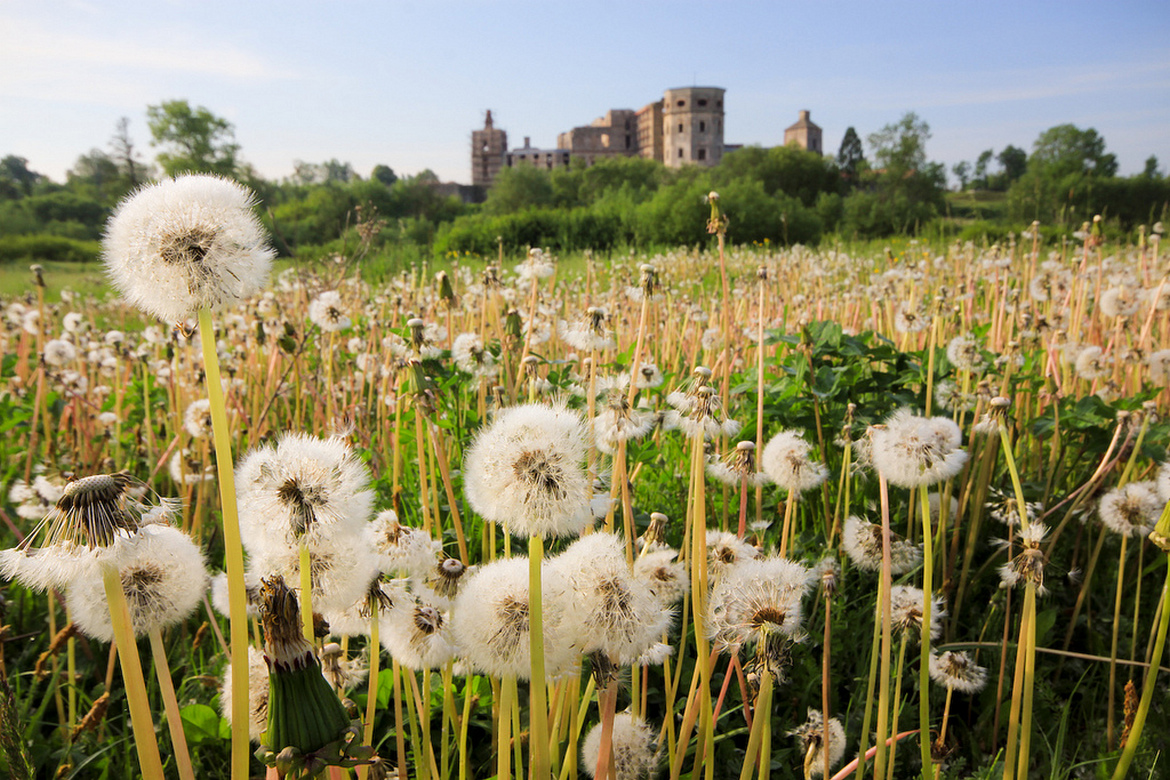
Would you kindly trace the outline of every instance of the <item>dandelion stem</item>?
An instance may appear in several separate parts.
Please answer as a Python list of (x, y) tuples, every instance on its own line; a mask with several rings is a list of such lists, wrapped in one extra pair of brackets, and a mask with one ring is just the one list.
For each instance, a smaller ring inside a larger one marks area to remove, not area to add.
[[(244, 577), (243, 550), (239, 527), (230, 436), (223, 395), (211, 311), (202, 308), (198, 314), (206, 384), (212, 418), (218, 480), (220, 490), (222, 519), (229, 598), (229, 626), (231, 642), (231, 661), (233, 669), (244, 670), (248, 669), (247, 642), (246, 587)], [(232, 738), (231, 761), (233, 780), (247, 779), (250, 753), (248, 701), (248, 673), (233, 674), (232, 687)]]
[[(922, 763), (922, 775), (925, 780), (931, 780), (932, 772), (932, 757), (930, 743), (930, 711), (929, 702), (930, 682), (929, 671), (931, 652), (931, 638), (933, 595), (933, 577), (934, 561), (928, 491), (924, 485), (919, 490), (923, 530), (924, 557), (923, 576), (923, 611), (921, 631), (921, 651), (919, 673), (919, 708), (920, 748)], [(943, 506), (940, 493), (939, 509), (941, 527)]]
[[(380, 647), (380, 622), (377, 608), (375, 604), (370, 618), (369, 641), (369, 674), (367, 690), (367, 698), (362, 745), (372, 745), (374, 721), (379, 683)], [(362, 780), (366, 780), (369, 772), (368, 766), (364, 765), (358, 768), (358, 777)]]
[(112, 566), (102, 565), (102, 576), (115, 642), (119, 649), (118, 658), (121, 668), (132, 725), (135, 736), (134, 741), (142, 775), (150, 780), (162, 780), (164, 776), (142, 669), (118, 570)]
[(530, 759), (533, 780), (544, 780), (549, 777), (550, 769), (548, 746), (549, 733), (544, 650), (542, 582), (543, 540), (538, 534), (529, 537), (529, 629), (531, 664), (530, 693)]
[[(1165, 652), (1167, 634), (1170, 627), (1170, 558), (1167, 558), (1167, 571), (1162, 590), (1161, 616), (1154, 650), (1150, 660), (1150, 666), (1143, 681), (1143, 691), (1135, 717), (1120, 758), (1113, 774), (1113, 780), (1120, 780), (1125, 777), (1138, 747), (1157, 681), (1158, 666)], [(1170, 515), (1170, 509), (1163, 513), (1164, 517)]]
[(159, 629), (155, 627), (149, 631), (149, 639), (157, 677), (163, 699), (167, 723), (172, 742), (179, 776), (183, 780), (195, 780), (187, 743), (184, 732), (178, 704), (165, 649)]

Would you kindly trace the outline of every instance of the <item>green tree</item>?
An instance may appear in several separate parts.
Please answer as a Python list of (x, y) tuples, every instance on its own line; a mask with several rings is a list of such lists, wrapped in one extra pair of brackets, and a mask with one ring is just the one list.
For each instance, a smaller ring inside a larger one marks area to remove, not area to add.
[(95, 148), (80, 156), (66, 175), (67, 181), (73, 190), (86, 192), (102, 202), (112, 203), (126, 194), (132, 186), (125, 178), (116, 161), (104, 151)]
[(234, 128), (228, 121), (211, 113), (207, 108), (200, 106), (192, 109), (187, 100), (172, 100), (148, 107), (147, 113), (153, 146), (164, 146), (156, 158), (165, 173), (172, 176), (184, 172), (215, 173), (227, 176), (237, 176), (241, 169), (236, 157), (239, 147), (234, 138)]
[(1009, 144), (997, 155), (996, 159), (1001, 167), (1002, 189), (1006, 189), (1015, 181), (1023, 175), (1027, 167), (1027, 154), (1024, 150)]
[(0, 198), (11, 199), (31, 195), (35, 186), (45, 178), (41, 174), (31, 171), (28, 167), (28, 159), (14, 155), (6, 155), (0, 162)]
[(952, 166), (952, 171), (960, 183), (960, 191), (965, 191), (967, 187), (970, 178), (971, 168), (970, 162), (963, 161)]
[(554, 206), (554, 192), (549, 172), (527, 165), (501, 169), (495, 179), (484, 204), (484, 211), (489, 214), (497, 215), (511, 213), (533, 207), (541, 208)]
[(1032, 156), (1028, 159), (1028, 168), (1039, 172), (1049, 178), (1057, 178), (1070, 174), (1080, 173), (1105, 177), (1115, 176), (1118, 167), (1115, 155), (1105, 152), (1105, 139), (1094, 129), (1081, 130), (1072, 124), (1063, 124), (1048, 129), (1041, 134), (1034, 143)]
[(1152, 155), (1146, 159), (1142, 176), (1149, 179), (1157, 179), (1162, 177), (1161, 173), (1159, 169), (1159, 163), (1158, 158), (1154, 155)]
[(850, 126), (845, 132), (836, 159), (839, 168), (848, 182), (856, 182), (861, 166), (865, 161), (863, 145), (854, 127)]
[(993, 149), (987, 149), (980, 153), (975, 162), (973, 172), (972, 186), (978, 189), (989, 189), (989, 167), (995, 156)]
[(148, 177), (147, 166), (139, 159), (139, 155), (129, 134), (129, 117), (121, 117), (117, 124), (115, 133), (110, 142), (111, 157), (119, 168), (130, 188), (136, 187)]
[(880, 130), (869, 135), (868, 140), (877, 167), (902, 174), (923, 168), (926, 163), (925, 146), (931, 135), (928, 123), (921, 119), (913, 112), (907, 112), (898, 122), (887, 125)]
[(371, 174), (371, 178), (380, 182), (386, 187), (391, 187), (398, 179), (398, 175), (388, 166), (383, 164), (379, 164), (374, 166)]

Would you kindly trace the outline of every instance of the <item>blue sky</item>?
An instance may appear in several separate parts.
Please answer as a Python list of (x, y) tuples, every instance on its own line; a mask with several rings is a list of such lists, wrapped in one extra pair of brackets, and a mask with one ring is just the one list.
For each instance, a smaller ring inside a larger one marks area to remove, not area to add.
[(637, 108), (660, 97), (665, 88), (695, 84), (726, 88), (725, 141), (774, 146), (802, 108), (824, 129), (825, 148), (834, 153), (849, 125), (864, 137), (912, 110), (931, 125), (927, 156), (948, 165), (1012, 144), (1028, 149), (1044, 129), (1064, 122), (1098, 129), (1126, 175), (1139, 172), (1151, 153), (1170, 171), (1170, 2), (879, 2), (875, 0), (708, 2), (441, 0), (362, 2), (139, 0), (0, 0), (0, 153), (27, 157), (31, 168), (59, 180), (80, 154), (108, 143), (119, 117), (130, 117), (130, 132), (148, 159), (153, 157), (145, 116), (146, 106), (182, 97), (233, 122), (242, 157), (270, 179), (291, 175), (294, 161), (348, 160), (362, 176), (380, 162), (405, 175), (431, 168), (446, 180), (469, 182), (470, 135), (489, 108), (515, 147), (528, 135), (535, 146), (555, 146), (557, 133), (589, 122), (610, 108)]

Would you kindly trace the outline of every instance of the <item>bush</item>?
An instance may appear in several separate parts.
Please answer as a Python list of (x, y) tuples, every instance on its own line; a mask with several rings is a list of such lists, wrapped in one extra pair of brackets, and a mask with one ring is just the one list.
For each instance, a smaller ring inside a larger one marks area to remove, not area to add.
[(96, 241), (85, 241), (59, 236), (40, 234), (0, 237), (0, 263), (17, 261), (40, 262), (63, 262), (84, 263), (96, 261), (100, 254), (100, 244)]

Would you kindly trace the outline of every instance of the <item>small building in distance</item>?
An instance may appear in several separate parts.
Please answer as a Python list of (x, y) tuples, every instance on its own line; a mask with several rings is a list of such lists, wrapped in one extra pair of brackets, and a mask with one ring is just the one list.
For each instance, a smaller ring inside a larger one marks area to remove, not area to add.
[(472, 185), (486, 190), (490, 187), (500, 169), (504, 164), (507, 151), (507, 135), (505, 130), (494, 128), (491, 110), (487, 110), (484, 129), (472, 131), (471, 155), (472, 169)]
[(800, 110), (797, 122), (785, 129), (784, 144), (795, 143), (802, 148), (823, 155), (823, 148), (822, 129), (810, 120), (810, 110)]
[(676, 168), (691, 164), (703, 166), (713, 166), (719, 164), (723, 154), (724, 89), (716, 87), (686, 87), (665, 90), (663, 102), (662, 117), (664, 157), (660, 159), (666, 166)]
[(507, 152), (504, 164), (508, 168), (525, 166), (536, 167), (550, 170), (560, 167), (567, 167), (570, 162), (570, 153), (562, 149), (540, 149), (532, 147), (530, 143), (530, 137), (525, 136), (523, 147), (517, 148)]
[(526, 136), (524, 147), (508, 150), (506, 131), (494, 128), (491, 111), (487, 112), (484, 128), (472, 132), (472, 184), (486, 193), (502, 168), (527, 165), (550, 169), (568, 166), (575, 157), (587, 165), (617, 157), (641, 157), (658, 161), (675, 168), (686, 165), (715, 166), (723, 157), (724, 88), (715, 87), (683, 87), (665, 90), (663, 99), (648, 104), (639, 109), (612, 109), (589, 124), (558, 134), (556, 150), (533, 148)]
[(638, 121), (637, 112), (629, 109), (612, 109), (589, 125), (577, 127), (558, 135), (557, 149), (569, 152), (572, 156), (582, 158), (586, 165), (591, 165), (598, 160), (620, 156), (632, 156), (638, 153)]

